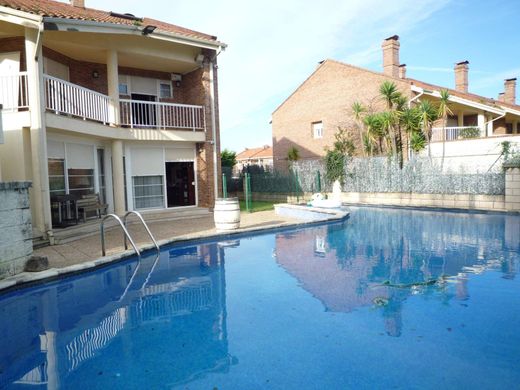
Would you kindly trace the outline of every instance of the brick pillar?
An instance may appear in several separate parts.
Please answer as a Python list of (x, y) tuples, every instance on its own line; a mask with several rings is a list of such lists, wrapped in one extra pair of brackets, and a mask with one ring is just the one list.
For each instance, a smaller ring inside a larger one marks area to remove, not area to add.
[(516, 166), (508, 166), (504, 163), (505, 173), (505, 207), (507, 211), (520, 211), (520, 168)]

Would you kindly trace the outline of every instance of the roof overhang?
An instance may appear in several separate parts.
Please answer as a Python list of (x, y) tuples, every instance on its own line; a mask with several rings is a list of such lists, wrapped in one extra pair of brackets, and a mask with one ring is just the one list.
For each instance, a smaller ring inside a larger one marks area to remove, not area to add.
[(0, 21), (2, 21), (19, 25), (26, 27), (38, 29), (41, 24), (43, 18), (41, 16), (32, 14), (26, 12), (20, 11), (4, 6), (0, 6)]
[[(143, 26), (131, 25), (125, 25), (113, 23), (100, 22), (84, 20), (59, 18), (53, 17), (44, 17), (43, 21), (45, 24), (45, 30), (71, 32), (85, 32), (132, 35), (142, 36), (142, 32)], [(147, 36), (151, 38), (203, 48), (214, 50), (223, 50), (228, 46), (220, 41), (214, 41), (163, 31), (158, 29)]]
[[(472, 100), (459, 97), (459, 96), (450, 95), (449, 101), (472, 107), (476, 109), (492, 113), (499, 115), (504, 115), (507, 111), (503, 108), (494, 107), (487, 104), (476, 102)], [(438, 98), (442, 97), (441, 96), (439, 91), (435, 91), (429, 90), (413, 85), (411, 87), (411, 91)]]

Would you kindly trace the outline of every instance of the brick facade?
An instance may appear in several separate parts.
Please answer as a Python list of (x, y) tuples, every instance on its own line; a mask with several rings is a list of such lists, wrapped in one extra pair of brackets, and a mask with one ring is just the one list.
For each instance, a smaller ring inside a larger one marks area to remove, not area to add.
[(0, 39), (0, 53), (20, 52), (20, 71), (26, 71), (25, 48), (25, 42), (24, 37), (10, 37), (8, 38), (4, 38)]
[[(398, 88), (407, 98), (411, 97), (409, 83), (403, 80), (331, 60), (327, 60), (321, 64), (318, 69), (272, 114), (273, 151), (274, 165), (275, 169), (283, 170), (287, 169), (287, 153), (290, 146), (295, 146), (299, 151), (302, 159), (310, 159), (323, 157), (325, 147), (330, 147), (334, 141), (334, 135), (337, 131), (338, 127), (355, 128), (351, 107), (354, 102), (358, 101), (372, 111), (382, 110), (386, 107), (384, 101), (380, 97), (379, 90), (381, 83), (388, 80), (394, 82)], [(323, 139), (313, 139), (312, 124), (319, 121), (323, 122)], [(356, 154), (361, 154), (362, 145), (358, 132), (354, 131), (350, 134), (356, 146)]]

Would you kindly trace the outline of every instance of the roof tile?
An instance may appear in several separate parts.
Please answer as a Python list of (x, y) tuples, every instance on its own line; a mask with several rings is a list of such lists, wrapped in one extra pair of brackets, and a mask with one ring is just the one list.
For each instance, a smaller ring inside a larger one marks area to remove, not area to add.
[[(89, 8), (75, 7), (70, 4), (49, 0), (0, 0), (0, 6), (7, 7), (21, 11), (46, 17), (91, 21), (124, 25), (134, 25), (137, 21), (130, 19), (111, 15), (111, 12)], [(193, 38), (215, 41), (216, 37), (175, 25), (145, 17), (141, 23), (143, 25), (156, 25), (158, 30), (182, 35)]]

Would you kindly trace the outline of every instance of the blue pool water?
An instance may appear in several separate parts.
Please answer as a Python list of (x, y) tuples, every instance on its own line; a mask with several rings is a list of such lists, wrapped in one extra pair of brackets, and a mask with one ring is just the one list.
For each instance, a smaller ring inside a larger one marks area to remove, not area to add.
[(0, 388), (99, 389), (329, 389), (364, 388), (518, 388), (520, 381), (520, 284), (519, 273), (520, 216), (450, 213), (387, 209), (353, 208), (350, 219), (342, 223), (163, 249), (158, 259), (152, 252), (139, 263), (136, 258), (100, 270), (0, 296)]

